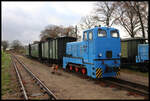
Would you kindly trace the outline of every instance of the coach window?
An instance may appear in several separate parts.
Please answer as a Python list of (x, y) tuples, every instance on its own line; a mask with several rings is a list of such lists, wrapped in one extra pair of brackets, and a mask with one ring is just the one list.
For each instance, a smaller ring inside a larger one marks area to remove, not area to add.
[(116, 38), (120, 37), (119, 36), (119, 34), (117, 30), (114, 30), (109, 33), (111, 33), (111, 37)]
[(98, 37), (106, 37), (106, 31), (101, 29), (98, 29)]
[(84, 40), (87, 40), (87, 32), (84, 32)]
[(90, 31), (89, 34), (89, 40), (92, 40), (93, 36), (92, 31)]

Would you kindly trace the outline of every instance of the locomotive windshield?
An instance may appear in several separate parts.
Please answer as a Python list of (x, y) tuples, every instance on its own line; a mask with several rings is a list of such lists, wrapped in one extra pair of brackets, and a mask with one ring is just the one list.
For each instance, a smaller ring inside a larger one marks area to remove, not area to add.
[(98, 29), (98, 37), (106, 37), (106, 31), (101, 29)]
[(84, 32), (84, 40), (87, 40), (87, 32)]
[(114, 30), (110, 32), (112, 37), (114, 38), (118, 38), (119, 36), (119, 34), (117, 30)]
[(90, 31), (89, 34), (89, 40), (92, 40), (93, 34), (92, 36), (92, 31)]

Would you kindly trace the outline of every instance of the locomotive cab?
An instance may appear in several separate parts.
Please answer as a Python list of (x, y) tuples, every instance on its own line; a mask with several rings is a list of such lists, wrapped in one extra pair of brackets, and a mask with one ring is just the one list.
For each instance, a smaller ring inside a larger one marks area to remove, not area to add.
[(113, 77), (118, 75), (119, 74), (120, 66), (120, 60), (121, 52), (120, 39), (119, 30), (115, 29), (116, 28), (102, 27), (95, 27), (95, 28), (87, 30), (83, 32), (83, 41), (81, 42), (75, 42), (67, 43), (67, 47), (66, 54), (70, 55), (63, 58), (63, 68), (66, 68), (67, 64), (71, 63), (69, 64), (79, 65), (79, 66), (82, 71), (82, 67), (85, 67), (87, 75), (92, 77), (93, 78)]

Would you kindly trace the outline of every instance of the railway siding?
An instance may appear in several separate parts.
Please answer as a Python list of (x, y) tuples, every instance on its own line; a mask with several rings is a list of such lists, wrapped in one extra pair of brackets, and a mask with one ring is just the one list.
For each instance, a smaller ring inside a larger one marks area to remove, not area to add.
[[(123, 90), (114, 91), (113, 88), (107, 87), (103, 87), (99, 85), (101, 84), (95, 84), (94, 82), (87, 79), (87, 81), (85, 78), (85, 80), (78, 77), (73, 74), (65, 72), (59, 68), (58, 73), (54, 74), (51, 73), (52, 69), (49, 67), (36, 61), (31, 60), (21, 56), (18, 56), (20, 59), (24, 61), (24, 62), (29, 68), (32, 71), (51, 89), (52, 89), (53, 93), (59, 98), (57, 99), (145, 99), (141, 96), (136, 97), (132, 96), (128, 96), (127, 94), (129, 93), (127, 91)], [(38, 66), (38, 70), (37, 68)], [(90, 94), (89, 92), (90, 90)]]
[[(52, 94), (48, 88), (46, 88), (46, 85), (41, 82), (28, 68), (28, 67), (25, 66), (23, 62), (20, 62), (20, 60), (18, 60), (13, 54), (12, 59), (13, 62), (18, 78), (21, 85), (21, 89), (20, 89), (22, 93), (24, 96), (25, 100), (30, 99), (55, 99), (57, 98), (53, 95)], [(50, 95), (48, 96), (44, 95), (46, 94)]]

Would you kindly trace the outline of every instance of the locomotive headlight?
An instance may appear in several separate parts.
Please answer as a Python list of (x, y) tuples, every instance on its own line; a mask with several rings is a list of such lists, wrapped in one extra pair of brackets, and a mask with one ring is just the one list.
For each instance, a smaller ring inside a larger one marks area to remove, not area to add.
[(100, 54), (97, 56), (101, 57), (102, 55), (102, 53), (98, 53)]

